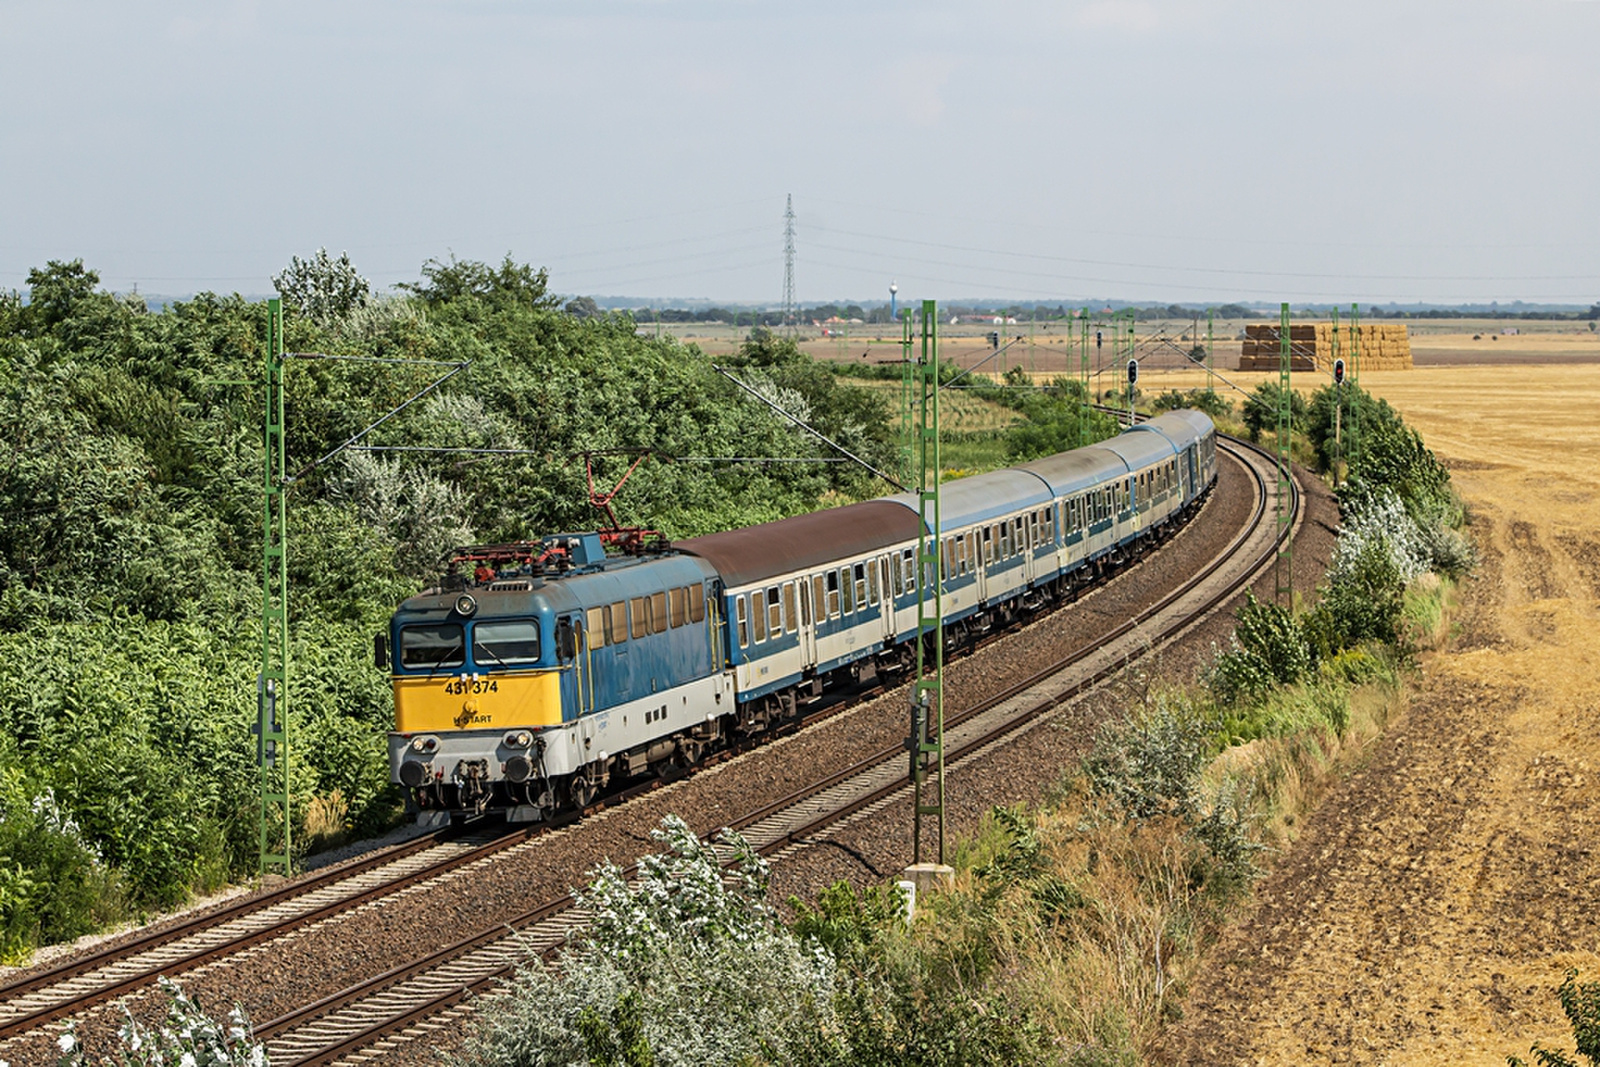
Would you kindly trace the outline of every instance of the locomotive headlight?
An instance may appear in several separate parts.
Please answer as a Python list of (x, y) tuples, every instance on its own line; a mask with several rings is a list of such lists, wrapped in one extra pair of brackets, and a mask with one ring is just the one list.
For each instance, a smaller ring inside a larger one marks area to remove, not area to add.
[(411, 744), (412, 750), (418, 753), (425, 754), (431, 754), (437, 750), (439, 743), (437, 738), (430, 736), (422, 736), (414, 739)]
[(515, 731), (505, 735), (503, 741), (506, 746), (514, 748), (526, 748), (530, 746), (532, 742), (532, 735), (526, 731)]
[(475, 612), (477, 605), (472, 594), (462, 593), (456, 599), (454, 603), (454, 611), (464, 617), (469, 617)]

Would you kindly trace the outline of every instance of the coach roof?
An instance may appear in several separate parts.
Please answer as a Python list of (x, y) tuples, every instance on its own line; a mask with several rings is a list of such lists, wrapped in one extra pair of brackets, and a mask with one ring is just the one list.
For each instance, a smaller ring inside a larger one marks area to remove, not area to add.
[(860, 557), (918, 538), (919, 521), (915, 512), (886, 500), (876, 500), (817, 511), (748, 528), (721, 532), (673, 543), (677, 550), (706, 559), (720, 574), (726, 587), (733, 588), (758, 583), (779, 576)]

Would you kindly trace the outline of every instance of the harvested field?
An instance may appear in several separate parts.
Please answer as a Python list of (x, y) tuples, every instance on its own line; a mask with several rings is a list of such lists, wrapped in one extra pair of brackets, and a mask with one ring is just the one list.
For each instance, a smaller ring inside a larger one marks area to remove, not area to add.
[(1589, 425), (1600, 394), (1600, 366), (1461, 367), (1364, 376), (1364, 385), (1396, 406), (1448, 464), (1468, 506), (1484, 563), (1463, 588), (1461, 614), (1449, 649), (1426, 657), (1410, 709), (1337, 786), (1260, 888), (1256, 904), (1211, 950), (1175, 1023), (1151, 1057), (1161, 1063), (1500, 1063), (1535, 1042), (1572, 1049), (1572, 1034), (1553, 993), (1569, 965), (1600, 979), (1600, 718), (1600, 445)]

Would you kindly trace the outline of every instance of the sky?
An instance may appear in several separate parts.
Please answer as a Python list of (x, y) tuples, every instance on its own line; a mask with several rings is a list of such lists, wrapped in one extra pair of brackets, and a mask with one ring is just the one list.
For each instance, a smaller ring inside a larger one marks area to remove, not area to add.
[(344, 251), (379, 290), (417, 278), (428, 259), (515, 260), (546, 268), (558, 293), (778, 304), (783, 297), (785, 198), (794, 198), (796, 300), (882, 302), (897, 281), (901, 300), (1138, 301), (1544, 302), (1588, 305), (1600, 299), (1600, 1), (996, 0), (981, 5), (933, 0), (567, 0), (361, 0), (131, 3), (0, 0), (0, 289), (24, 289), (29, 269), (80, 257), (115, 291), (271, 293), (271, 277), (295, 256)]

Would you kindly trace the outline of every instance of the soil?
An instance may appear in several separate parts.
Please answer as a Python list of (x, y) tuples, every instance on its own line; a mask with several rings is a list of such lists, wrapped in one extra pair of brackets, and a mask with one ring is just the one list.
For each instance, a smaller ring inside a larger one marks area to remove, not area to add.
[(1163, 1034), (1150, 1059), (1160, 1063), (1503, 1063), (1508, 1054), (1527, 1056), (1531, 1043), (1570, 1050), (1574, 1039), (1553, 992), (1569, 966), (1600, 979), (1600, 784), (1600, 638), (1596, 623), (1600, 570), (1600, 445), (1587, 429), (1600, 389), (1600, 367), (1458, 367), (1364, 376), (1364, 385), (1396, 406), (1447, 464), (1469, 508), (1482, 563), (1463, 587), (1454, 635), (1443, 651), (1425, 657), (1408, 708), (1304, 823), (1301, 835), (1259, 887), (1254, 904), (1210, 949), (1183, 1002), (1184, 1018)]

